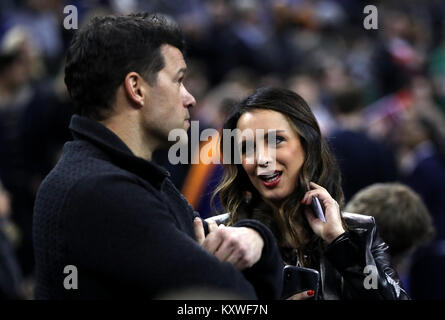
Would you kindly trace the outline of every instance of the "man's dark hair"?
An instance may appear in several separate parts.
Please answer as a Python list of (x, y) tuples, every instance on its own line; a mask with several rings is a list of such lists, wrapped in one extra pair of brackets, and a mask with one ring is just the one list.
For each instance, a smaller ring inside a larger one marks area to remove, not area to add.
[(157, 74), (164, 66), (165, 62), (159, 48), (165, 44), (171, 45), (184, 52), (184, 40), (182, 32), (177, 24), (161, 16), (142, 14), (133, 14), (124, 16), (109, 16), (95, 17), (75, 34), (67, 52), (65, 72), (65, 82), (69, 93), (75, 105), (75, 112), (96, 120), (101, 120), (105, 119), (115, 100), (117, 88), (121, 85), (129, 72), (137, 72), (151, 85), (156, 84)]

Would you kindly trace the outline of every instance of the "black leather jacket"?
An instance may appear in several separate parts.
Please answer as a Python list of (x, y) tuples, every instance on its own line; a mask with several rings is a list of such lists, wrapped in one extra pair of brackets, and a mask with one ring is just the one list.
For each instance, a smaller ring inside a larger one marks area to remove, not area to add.
[(327, 300), (348, 299), (397, 300), (406, 300), (410, 298), (400, 284), (400, 280), (397, 273), (391, 264), (391, 259), (388, 252), (389, 247), (378, 235), (374, 218), (370, 216), (348, 213), (343, 213), (343, 217), (350, 230), (336, 239), (327, 247), (320, 259), (320, 266), (319, 270), (321, 279), (320, 298)]
[[(389, 253), (389, 246), (379, 237), (374, 218), (369, 216), (351, 213), (342, 213), (349, 230), (340, 236), (327, 246), (321, 255), (317, 259), (319, 267), (320, 277), (319, 299), (328, 300), (350, 300), (354, 299), (371, 300), (406, 300), (410, 299), (400, 284), (400, 280), (397, 273), (391, 264), (391, 259)], [(228, 222), (228, 214), (212, 217), (218, 224)]]

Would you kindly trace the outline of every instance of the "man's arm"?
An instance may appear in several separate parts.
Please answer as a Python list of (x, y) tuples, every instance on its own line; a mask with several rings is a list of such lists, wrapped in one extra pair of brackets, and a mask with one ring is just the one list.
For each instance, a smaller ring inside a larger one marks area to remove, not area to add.
[[(104, 175), (90, 178), (76, 185), (69, 200), (69, 217), (67, 224), (69, 239), (68, 247), (75, 261), (91, 271), (104, 274), (123, 283), (140, 288), (149, 295), (191, 287), (207, 287), (230, 291), (249, 299), (257, 298), (254, 289), (244, 276), (229, 263), (222, 263), (214, 256), (206, 251), (191, 237), (177, 227), (177, 223), (162, 201), (156, 198), (129, 178), (117, 175)], [(83, 276), (79, 268), (79, 280)]]
[(208, 232), (208, 236), (206, 237), (201, 219), (195, 218), (194, 223), (196, 239), (206, 250), (213, 254), (221, 261), (225, 261), (229, 262), (239, 270), (243, 270), (244, 275), (254, 286), (258, 296), (268, 298), (281, 295), (282, 287), (282, 270), (284, 266), (281, 257), (277, 249), (275, 239), (272, 233), (268, 228), (258, 221), (249, 219), (240, 220), (232, 227), (226, 227), (222, 224), (218, 227), (215, 221), (211, 219), (206, 219)]

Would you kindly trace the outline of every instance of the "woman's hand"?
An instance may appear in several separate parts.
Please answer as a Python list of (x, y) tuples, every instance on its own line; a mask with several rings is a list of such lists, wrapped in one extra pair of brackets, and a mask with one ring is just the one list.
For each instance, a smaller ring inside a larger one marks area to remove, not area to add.
[(316, 234), (329, 244), (339, 236), (345, 232), (342, 223), (340, 211), (338, 203), (333, 199), (326, 189), (315, 183), (310, 182), (310, 187), (315, 188), (306, 193), (302, 201), (302, 203), (310, 206), (312, 202), (313, 197), (318, 197), (323, 208), (326, 220), (326, 224), (314, 215), (312, 208), (308, 207), (305, 208), (305, 214), (308, 222), (315, 234)]
[(306, 300), (314, 296), (314, 290), (307, 290), (309, 291), (305, 291), (298, 293), (297, 293), (286, 299), (287, 300)]

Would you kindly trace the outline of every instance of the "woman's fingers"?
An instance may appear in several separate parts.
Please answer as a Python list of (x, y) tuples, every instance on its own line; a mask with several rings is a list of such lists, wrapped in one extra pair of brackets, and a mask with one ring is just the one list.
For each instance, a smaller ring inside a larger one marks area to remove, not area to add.
[(316, 187), (316, 189), (310, 190), (305, 194), (301, 202), (307, 205), (311, 205), (314, 197), (317, 197), (323, 205), (324, 208), (328, 208), (332, 206), (336, 209), (339, 207), (337, 202), (331, 196), (328, 191), (324, 188), (312, 182), (311, 181), (311, 186)]
[(313, 297), (315, 293), (315, 291), (313, 290), (307, 290), (309, 291), (304, 291), (296, 294), (286, 299), (289, 300), (305, 300)]
[(323, 223), (319, 218), (314, 215), (309, 207), (305, 208), (305, 213), (307, 220), (315, 234), (319, 236), (324, 240), (329, 243), (339, 235), (345, 232), (342, 224), (340, 208), (336, 200), (332, 198), (328, 191), (324, 188), (315, 183), (311, 182), (310, 186), (314, 188), (306, 193), (301, 202), (310, 206), (315, 196), (320, 200), (324, 214), (326, 219), (326, 223)]
[(314, 182), (311, 181), (310, 184), (310, 186), (316, 189), (319, 188), (317, 189), (321, 189), (327, 191), (325, 188), (319, 185)]
[(306, 192), (301, 202), (307, 204), (311, 204), (313, 197), (318, 197), (320, 201), (324, 202), (326, 201), (330, 201), (334, 200), (326, 189), (312, 182), (311, 181), (311, 186), (315, 188)]

